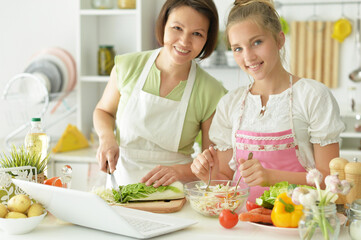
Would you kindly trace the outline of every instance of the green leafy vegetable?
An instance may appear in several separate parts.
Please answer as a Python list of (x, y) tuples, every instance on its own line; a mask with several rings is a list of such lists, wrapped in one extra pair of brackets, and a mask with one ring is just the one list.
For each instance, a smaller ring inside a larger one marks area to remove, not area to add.
[(266, 208), (271, 209), (273, 208), (276, 199), (278, 195), (284, 192), (287, 192), (301, 186), (303, 187), (310, 188), (314, 189), (315, 188), (310, 186), (304, 185), (290, 184), (286, 181), (282, 181), (282, 182), (277, 183), (269, 188), (269, 190), (264, 191), (264, 193), (260, 197), (256, 199), (256, 204), (257, 204)]
[[(179, 193), (182, 194), (183, 192), (178, 188), (174, 186), (160, 186), (156, 188), (152, 186), (148, 186), (143, 183), (137, 183), (135, 184), (130, 184), (123, 186), (119, 186), (119, 190), (113, 189), (112, 191), (114, 196), (115, 202), (121, 203), (125, 203), (130, 201), (141, 200), (149, 200), (146, 198), (149, 198), (152, 194), (165, 192), (166, 190), (170, 190), (175, 193)], [(151, 200), (155, 200), (153, 199), (148, 199)]]

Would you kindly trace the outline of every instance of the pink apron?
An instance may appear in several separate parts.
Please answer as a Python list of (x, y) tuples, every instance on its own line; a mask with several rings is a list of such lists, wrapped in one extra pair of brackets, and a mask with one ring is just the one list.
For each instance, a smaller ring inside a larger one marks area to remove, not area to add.
[[(290, 79), (289, 104), (290, 129), (284, 131), (268, 133), (255, 132), (240, 130), (236, 130), (236, 159), (247, 159), (249, 152), (253, 152), (253, 158), (258, 159), (263, 167), (269, 169), (274, 169), (297, 172), (307, 172), (300, 163), (299, 158), (298, 146), (296, 140), (293, 127), (292, 114), (292, 75)], [(250, 188), (250, 194), (248, 200), (255, 202), (255, 199), (261, 196), (265, 190), (270, 189), (267, 187), (255, 186)], [(243, 95), (242, 101), (239, 125), (240, 126), (245, 105), (245, 101), (251, 87), (251, 84)], [(240, 176), (239, 165), (236, 160), (237, 166), (234, 179), (238, 180)], [(279, 106), (283, 108), (287, 106)]]

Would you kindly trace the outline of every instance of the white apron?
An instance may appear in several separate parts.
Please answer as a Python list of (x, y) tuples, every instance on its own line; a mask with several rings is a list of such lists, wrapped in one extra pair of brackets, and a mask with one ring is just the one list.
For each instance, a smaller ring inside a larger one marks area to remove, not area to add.
[[(145, 66), (134, 88), (118, 123), (120, 142), (120, 154), (114, 175), (118, 185), (124, 185), (132, 183), (136, 183), (152, 169), (158, 165), (165, 165), (184, 164), (192, 161), (191, 156), (178, 153), (179, 144), (183, 127), (185, 117), (196, 74), (196, 65), (193, 60), (187, 82), (180, 102), (168, 99), (148, 93), (142, 90), (149, 72), (161, 49), (157, 49), (150, 57)], [(110, 187), (110, 177), (107, 178), (107, 187)], [(138, 145), (141, 140), (141, 147)]]

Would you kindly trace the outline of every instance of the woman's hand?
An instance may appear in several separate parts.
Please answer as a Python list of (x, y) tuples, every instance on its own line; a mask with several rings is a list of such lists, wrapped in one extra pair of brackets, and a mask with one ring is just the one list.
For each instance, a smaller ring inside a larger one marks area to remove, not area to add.
[(192, 173), (196, 176), (201, 180), (205, 182), (207, 182), (208, 181), (210, 168), (212, 168), (212, 175), (215, 175), (219, 170), (218, 163), (219, 163), (216, 150), (211, 145), (209, 148), (205, 150), (194, 159), (191, 168)]
[(180, 179), (179, 173), (175, 170), (177, 166), (166, 166), (158, 165), (144, 176), (141, 180), (140, 182), (144, 183), (148, 186), (153, 184), (154, 187), (158, 187), (162, 185), (164, 186), (169, 185), (176, 181)]
[[(96, 158), (97, 156), (98, 163), (100, 167), (100, 170), (107, 173), (113, 173), (115, 171), (117, 163), (119, 156), (119, 147), (115, 139), (108, 139), (110, 140), (101, 141), (97, 151)], [(109, 168), (109, 172), (108, 171)]]
[(264, 168), (263, 167), (259, 161), (260, 160), (254, 159), (247, 160), (243, 159), (239, 159), (238, 161), (240, 165), (239, 168), (240, 173), (243, 178), (243, 181), (249, 185), (250, 186), (268, 186), (269, 184), (269, 177), (268, 170)]

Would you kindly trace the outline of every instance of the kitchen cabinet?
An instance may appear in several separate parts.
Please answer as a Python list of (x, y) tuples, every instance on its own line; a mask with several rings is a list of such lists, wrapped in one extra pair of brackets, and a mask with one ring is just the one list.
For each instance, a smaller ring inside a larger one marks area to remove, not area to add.
[(93, 125), (92, 116), (95, 107), (102, 94), (108, 80), (110, 76), (97, 76), (97, 52), (100, 45), (113, 45), (116, 54), (122, 54), (130, 52), (142, 51), (156, 48), (156, 43), (154, 33), (156, 14), (155, 8), (156, 0), (136, 0), (136, 9), (118, 9), (114, 2), (114, 9), (92, 9), (91, 0), (78, 0), (78, 13), (76, 21), (77, 25), (77, 39), (76, 56), (78, 76), (77, 117), (77, 126), (88, 139)]
[[(158, 13), (155, 10), (156, 0), (136, 0), (136, 9), (119, 9), (115, 0), (113, 9), (92, 9), (91, 0), (78, 0), (78, 13), (75, 20), (77, 32), (76, 52), (77, 72), (78, 79), (77, 88), (77, 127), (89, 140), (93, 125), (93, 119), (92, 115), (96, 105), (100, 98), (109, 79), (109, 76), (99, 76), (97, 73), (97, 54), (100, 45), (112, 45), (117, 54), (148, 50), (156, 48), (156, 44), (154, 32), (156, 18)], [(55, 176), (61, 176), (61, 169), (66, 164), (70, 165), (73, 169), (73, 178), (71, 188), (82, 190), (88, 190), (98, 183), (94, 183), (94, 179), (104, 178), (97, 168), (96, 156), (96, 151), (91, 148), (56, 154), (52, 154), (48, 168), (48, 174), (50, 177)]]
[(357, 115), (361, 115), (361, 113), (356, 113), (346, 112), (348, 113), (343, 113), (341, 114), (343, 122), (344, 122), (346, 127), (345, 131), (341, 133), (341, 139), (340, 156), (348, 160), (348, 161), (352, 161), (356, 157), (360, 162), (361, 158), (361, 132), (359, 132), (355, 131), (355, 125), (358, 121), (356, 118)]

